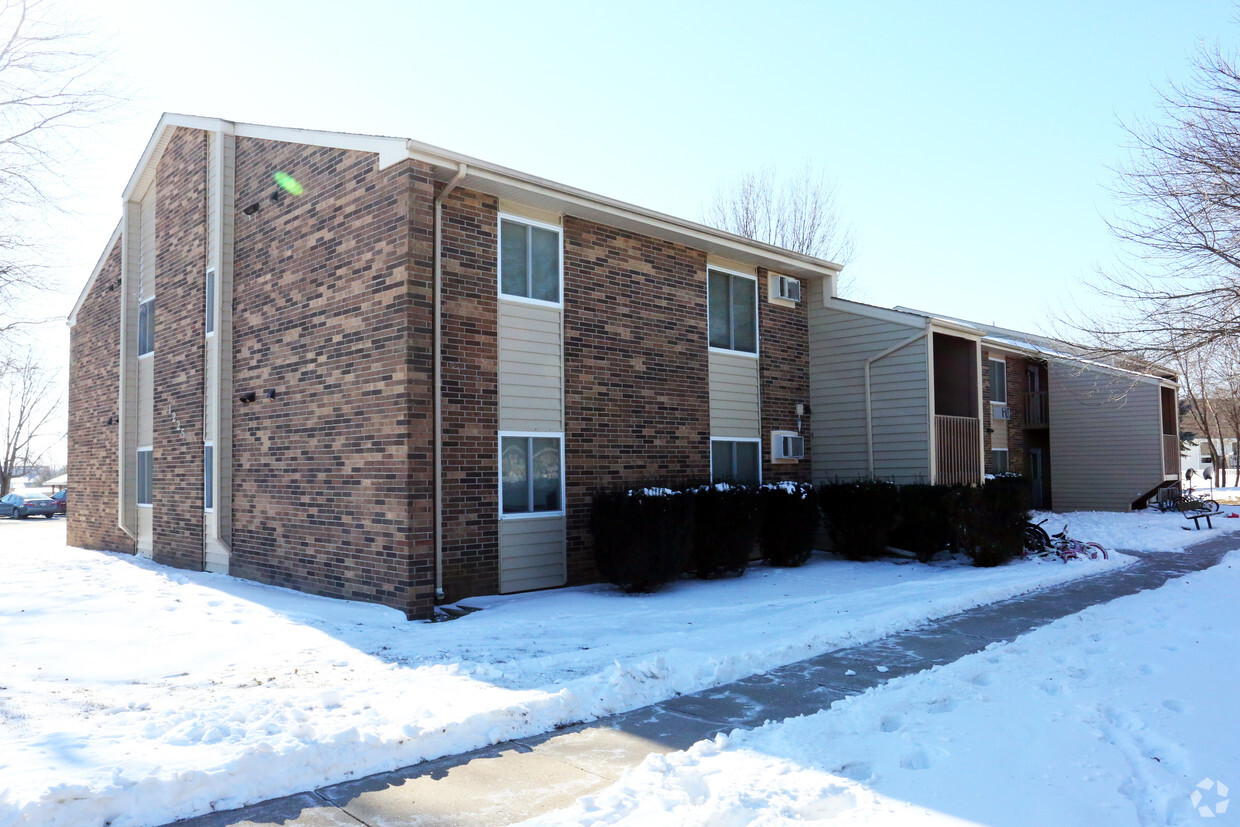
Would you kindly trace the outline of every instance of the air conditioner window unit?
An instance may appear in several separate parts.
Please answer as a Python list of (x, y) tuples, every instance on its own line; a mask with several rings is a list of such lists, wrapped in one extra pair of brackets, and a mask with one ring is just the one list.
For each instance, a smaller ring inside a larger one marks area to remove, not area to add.
[(804, 457), (804, 438), (800, 436), (788, 435), (782, 435), (777, 439), (777, 444), (779, 448), (779, 458), (786, 459), (799, 459)]
[(992, 408), (992, 415), (995, 420), (1010, 420), (1011, 416), (1011, 410), (1010, 406), (996, 406)]
[(799, 302), (801, 301), (801, 285), (800, 281), (794, 278), (786, 276), (779, 276), (778, 281), (778, 298)]

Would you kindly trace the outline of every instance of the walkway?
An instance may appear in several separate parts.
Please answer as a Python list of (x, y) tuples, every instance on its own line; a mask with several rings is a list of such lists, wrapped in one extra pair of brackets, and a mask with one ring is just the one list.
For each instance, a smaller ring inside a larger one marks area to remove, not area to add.
[(1240, 536), (1226, 535), (1200, 543), (1182, 554), (1129, 552), (1141, 560), (1126, 568), (970, 610), (864, 645), (838, 650), (740, 681), (601, 720), (262, 803), (234, 811), (211, 814), (177, 823), (179, 827), (238, 827), (242, 825), (298, 825), (302, 827), (403, 827), (407, 825), (506, 825), (565, 807), (581, 796), (600, 791), (652, 753), (676, 752), (717, 733), (819, 711), (836, 701), (890, 680), (955, 660), (1097, 604), (1165, 584), (1166, 580), (1215, 565), (1227, 551), (1240, 547)]

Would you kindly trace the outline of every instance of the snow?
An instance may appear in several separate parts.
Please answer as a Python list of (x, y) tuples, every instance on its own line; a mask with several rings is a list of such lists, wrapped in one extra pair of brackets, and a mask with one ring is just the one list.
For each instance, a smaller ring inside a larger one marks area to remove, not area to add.
[[(1098, 542), (1109, 551), (1126, 549), (1156, 552), (1175, 552), (1207, 538), (1208, 534), (1194, 529), (1192, 521), (1175, 512), (1162, 513), (1154, 508), (1124, 513), (1096, 512), (1074, 512), (1065, 514), (1052, 512), (1033, 512), (1032, 522), (1045, 521), (1042, 526), (1052, 536), (1067, 526), (1070, 537), (1084, 542)], [(1211, 519), (1215, 528), (1209, 531), (1214, 533), (1240, 531), (1240, 516), (1234, 519), (1226, 516), (1233, 513), (1240, 515), (1240, 507), (1221, 506), (1221, 514)]]
[(1240, 647), (1240, 552), (1233, 552), (1217, 567), (1069, 616), (1010, 642), (837, 702), (823, 712), (717, 737), (682, 752), (649, 758), (606, 791), (580, 800), (570, 809), (534, 820), (541, 824), (767, 824), (820, 819), (836, 824), (987, 824), (1023, 827), (1069, 824), (1184, 825), (1225, 814), (1229, 794), (1240, 782), (1240, 730), (1235, 711), (1236, 653)]
[[(588, 720), (735, 680), (836, 648), (872, 640), (934, 618), (1037, 588), (1126, 565), (1132, 558), (1072, 562), (1031, 561), (982, 570), (952, 562), (929, 566), (906, 561), (853, 563), (817, 553), (803, 569), (752, 568), (742, 579), (709, 582), (683, 581), (656, 595), (626, 595), (602, 585), (465, 601), (482, 610), (448, 623), (409, 623), (398, 612), (380, 606), (321, 598), (216, 574), (177, 571), (132, 557), (70, 548), (64, 544), (64, 520), (0, 522), (0, 800), (0, 825), (152, 825), (215, 809), (225, 809)], [(1183, 544), (1207, 535), (1177, 531), (1177, 515), (1158, 515), (1154, 522), (1124, 521), (1130, 514), (1097, 517), (1098, 534), (1112, 521), (1114, 538), (1173, 535)], [(1077, 527), (1090, 515), (1068, 515), (1074, 537), (1098, 539)]]

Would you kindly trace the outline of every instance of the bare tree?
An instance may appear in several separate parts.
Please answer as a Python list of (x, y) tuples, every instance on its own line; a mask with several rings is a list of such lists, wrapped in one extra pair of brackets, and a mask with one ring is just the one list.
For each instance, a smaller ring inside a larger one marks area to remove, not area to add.
[(1180, 375), (1180, 389), (1188, 405), (1188, 418), (1193, 428), (1205, 441), (1211, 456), (1217, 458), (1216, 445), (1222, 445), (1221, 437), (1223, 424), (1220, 420), (1217, 403), (1220, 397), (1219, 366), (1219, 345), (1213, 343), (1176, 356), (1176, 365)]
[(48, 212), (58, 206), (51, 189), (57, 179), (58, 161), (70, 147), (69, 134), (94, 123), (113, 98), (92, 83), (100, 59), (83, 46), (83, 37), (57, 18), (55, 9), (45, 0), (0, 0), (0, 338), (19, 324), (31, 322), (16, 314), (18, 299), (44, 287), (46, 279), (40, 271), (34, 239)]
[(21, 358), (10, 358), (5, 365), (0, 366), (0, 402), (4, 407), (0, 412), (3, 418), (0, 434), (0, 496), (8, 495), (15, 471), (40, 464), (48, 452), (51, 427), (62, 398), (57, 394), (54, 378), (41, 365), (37, 356), (29, 354)]
[(774, 166), (744, 174), (732, 184), (719, 189), (705, 211), (704, 223), (744, 237), (842, 264), (848, 263), (853, 257), (855, 245), (852, 229), (843, 222), (839, 211), (836, 187), (824, 174), (815, 172), (811, 163), (807, 162), (792, 178), (780, 181)]
[(1124, 215), (1109, 223), (1112, 232), (1126, 250), (1126, 256), (1113, 270), (1101, 272), (1096, 288), (1114, 309), (1108, 317), (1081, 324), (1085, 337), (1107, 352), (1137, 351), (1154, 360), (1169, 359), (1233, 335), (1240, 327), (1240, 71), (1234, 58), (1217, 47), (1198, 50), (1189, 82), (1171, 85), (1163, 94), (1161, 123), (1135, 123), (1127, 128), (1132, 141), (1130, 162), (1118, 169), (1116, 195)]

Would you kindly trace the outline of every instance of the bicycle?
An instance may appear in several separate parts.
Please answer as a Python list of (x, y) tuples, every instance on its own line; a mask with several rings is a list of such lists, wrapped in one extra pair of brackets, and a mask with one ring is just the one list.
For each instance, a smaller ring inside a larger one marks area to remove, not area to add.
[(1104, 559), (1109, 559), (1109, 554), (1100, 543), (1077, 541), (1068, 535), (1066, 523), (1061, 532), (1051, 536), (1040, 526), (1048, 520), (1044, 519), (1038, 523), (1026, 522), (1025, 534), (1026, 557), (1032, 556), (1047, 558), (1055, 555), (1064, 562), (1074, 559), (1086, 559), (1096, 560), (1100, 556)]

